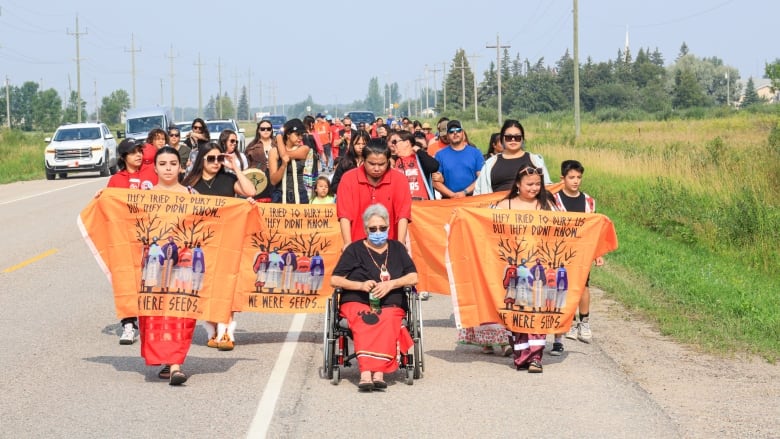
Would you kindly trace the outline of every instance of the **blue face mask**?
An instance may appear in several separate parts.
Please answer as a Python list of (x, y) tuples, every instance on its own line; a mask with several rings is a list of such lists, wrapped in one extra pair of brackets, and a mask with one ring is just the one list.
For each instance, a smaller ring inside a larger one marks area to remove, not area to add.
[(385, 244), (388, 238), (388, 231), (379, 231), (375, 232), (368, 233), (368, 239), (372, 244), (376, 246), (380, 246)]

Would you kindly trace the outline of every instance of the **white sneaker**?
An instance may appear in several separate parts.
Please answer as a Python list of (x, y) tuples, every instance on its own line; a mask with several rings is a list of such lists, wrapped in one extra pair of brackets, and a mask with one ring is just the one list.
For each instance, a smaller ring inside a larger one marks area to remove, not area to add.
[(580, 323), (574, 322), (572, 322), (570, 329), (564, 336), (568, 339), (576, 340), (578, 337), (580, 330)]
[(588, 343), (592, 340), (592, 333), (588, 322), (581, 322), (580, 327), (578, 339), (583, 342)]
[(129, 324), (125, 324), (124, 329), (119, 341), (119, 345), (132, 345), (135, 341), (136, 336), (136, 332), (134, 328), (132, 323), (127, 323)]

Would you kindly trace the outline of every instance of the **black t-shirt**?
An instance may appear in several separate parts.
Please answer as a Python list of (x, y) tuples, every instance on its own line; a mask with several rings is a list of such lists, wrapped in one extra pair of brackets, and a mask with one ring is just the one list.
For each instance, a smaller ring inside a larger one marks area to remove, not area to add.
[(570, 197), (566, 195), (562, 190), (558, 194), (560, 197), (562, 203), (567, 211), (572, 212), (586, 212), (586, 201), (585, 194), (581, 191), (578, 197)]
[(491, 171), (491, 187), (493, 192), (497, 192), (511, 189), (516, 179), (517, 174), (519, 170), (529, 166), (533, 166), (530, 156), (527, 152), (521, 157), (509, 159), (504, 158), (502, 154), (497, 154), (497, 159)]
[(223, 172), (218, 172), (214, 178), (209, 181), (205, 181), (202, 177), (193, 187), (199, 194), (232, 197), (236, 196), (234, 188), (237, 178), (234, 174)]
[[(333, 275), (342, 276), (350, 280), (360, 282), (371, 280), (380, 281), (380, 267), (387, 259), (387, 267), (392, 279), (397, 279), (407, 274), (416, 272), (416, 268), (403, 244), (395, 240), (388, 240), (388, 247), (386, 251), (380, 254), (369, 249), (364, 240), (360, 240), (352, 243), (346, 248), (333, 271)], [(396, 306), (407, 309), (403, 288), (397, 288), (380, 300), (382, 306)], [(344, 289), (339, 303), (354, 302), (369, 304), (368, 294), (363, 291), (350, 290)]]

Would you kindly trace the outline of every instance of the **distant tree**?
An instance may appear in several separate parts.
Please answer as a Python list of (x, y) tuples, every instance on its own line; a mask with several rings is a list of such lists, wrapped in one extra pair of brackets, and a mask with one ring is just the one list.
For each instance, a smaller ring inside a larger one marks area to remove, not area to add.
[(100, 112), (102, 121), (108, 124), (116, 124), (120, 123), (122, 111), (123, 112), (130, 108), (131, 104), (130, 98), (128, 92), (122, 89), (113, 91), (109, 96), (103, 97)]
[(684, 42), (683, 42), (680, 48), (679, 53), (677, 58), (678, 60), (681, 58), (685, 57), (689, 53), (689, 49), (686, 43)]
[(754, 82), (752, 77), (748, 79), (746, 86), (745, 93), (741, 105), (742, 108), (747, 108), (753, 106), (757, 104), (763, 103), (763, 101), (756, 91)]
[(217, 119), (217, 110), (216, 99), (211, 95), (204, 110), (204, 117), (207, 119)]
[(232, 100), (226, 91), (221, 98), (216, 101), (216, 109), (217, 115), (220, 119), (232, 117), (235, 113), (234, 105)]
[(393, 103), (397, 103), (401, 101), (401, 95), (399, 91), (399, 86), (397, 82), (393, 82), (395, 83), (390, 84), (390, 101)]
[(81, 121), (87, 121), (86, 103), (82, 98), (79, 103), (78, 94), (76, 91), (71, 91), (69, 99), (63, 114), (63, 123), (74, 123), (78, 120), (77, 116), (79, 111), (81, 112)]
[(248, 101), (247, 90), (247, 86), (242, 86), (241, 93), (238, 102), (237, 111), (238, 117), (237, 115), (236, 119), (241, 119), (246, 117), (246, 120), (251, 120), (251, 118)]
[(775, 92), (780, 89), (780, 58), (776, 58), (774, 62), (765, 64), (765, 76), (772, 81), (771, 82), (772, 91)]
[(688, 108), (692, 107), (705, 106), (707, 101), (704, 93), (694, 74), (691, 70), (686, 69), (682, 70), (677, 70), (674, 81), (674, 85), (672, 93), (672, 102), (675, 108)]
[(377, 77), (371, 77), (369, 81), (368, 89), (368, 93), (365, 102), (366, 108), (368, 111), (372, 111), (378, 114), (383, 114), (383, 98), (380, 92), (379, 82)]
[[(446, 79), (447, 99), (448, 109), (459, 109), (473, 103), (473, 84), (474, 78), (465, 53), (465, 49), (458, 49), (450, 65)], [(464, 82), (465, 84), (465, 103), (463, 102)]]
[(480, 105), (488, 105), (488, 102), (497, 97), (497, 74), (494, 61), (491, 61), (488, 70), (484, 72), (484, 79), (478, 84), (478, 97)]
[(35, 102), (33, 104), (33, 115), (35, 122), (34, 129), (42, 131), (52, 131), (59, 125), (62, 118), (62, 100), (55, 89), (49, 89), (47, 90), (38, 92)]

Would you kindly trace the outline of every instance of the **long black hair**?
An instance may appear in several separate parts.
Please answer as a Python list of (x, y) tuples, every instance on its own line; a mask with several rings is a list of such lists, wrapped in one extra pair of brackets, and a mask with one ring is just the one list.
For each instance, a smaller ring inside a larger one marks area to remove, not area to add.
[[(201, 180), (202, 176), (205, 158), (206, 154), (212, 150), (216, 149), (223, 153), (225, 152), (220, 145), (214, 142), (209, 142), (209, 143), (199, 148), (197, 156), (190, 172), (186, 175), (182, 181), (182, 185), (193, 187)], [(225, 173), (224, 166), (224, 164), (217, 173)]]
[(503, 199), (511, 199), (517, 197), (519, 194), (519, 186), (523, 179), (528, 176), (537, 175), (540, 177), (541, 185), (540, 191), (535, 197), (540, 206), (540, 210), (551, 210), (551, 204), (553, 204), (553, 196), (546, 190), (544, 183), (544, 168), (542, 168), (531, 166), (525, 166), (518, 171), (514, 182), (508, 194)]

